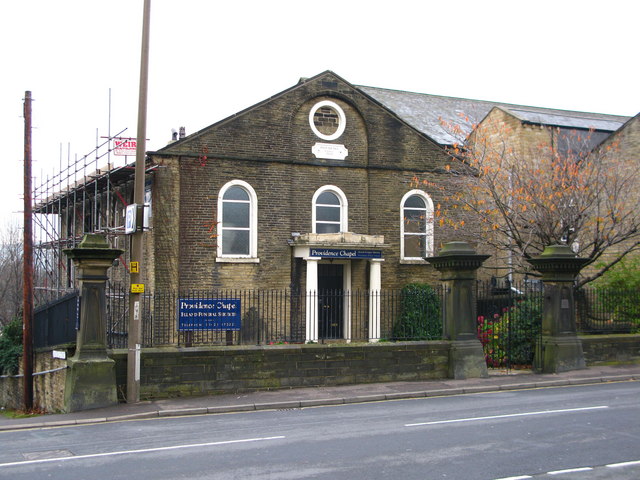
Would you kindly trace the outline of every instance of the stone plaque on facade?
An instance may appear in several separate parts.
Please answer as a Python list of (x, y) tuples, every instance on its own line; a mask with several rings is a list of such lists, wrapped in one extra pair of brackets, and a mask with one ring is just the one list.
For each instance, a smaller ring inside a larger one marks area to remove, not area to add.
[(336, 160), (343, 160), (347, 157), (348, 153), (348, 149), (346, 149), (344, 145), (336, 144), (331, 144), (321, 143), (317, 142), (312, 148), (312, 152), (316, 158)]

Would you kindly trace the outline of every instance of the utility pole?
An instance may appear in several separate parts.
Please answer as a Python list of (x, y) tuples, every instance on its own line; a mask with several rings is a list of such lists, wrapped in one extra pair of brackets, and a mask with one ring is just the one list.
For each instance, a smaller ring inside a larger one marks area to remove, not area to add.
[(131, 241), (130, 271), (129, 316), (127, 370), (127, 403), (137, 403), (140, 399), (140, 363), (142, 322), (141, 297), (144, 292), (144, 283), (140, 282), (144, 278), (143, 249), (143, 220), (138, 217), (144, 215), (145, 162), (148, 79), (150, 6), (150, 0), (144, 0), (142, 40), (140, 74), (138, 116), (134, 186), (134, 203), (136, 207), (138, 219)]
[(33, 410), (33, 339), (32, 335), (33, 313), (33, 249), (32, 212), (32, 122), (31, 114), (32, 108), (31, 91), (26, 91), (24, 102), (24, 118), (25, 122), (24, 139), (24, 210), (23, 225), (24, 229), (23, 238), (23, 360), (23, 402), (25, 411)]

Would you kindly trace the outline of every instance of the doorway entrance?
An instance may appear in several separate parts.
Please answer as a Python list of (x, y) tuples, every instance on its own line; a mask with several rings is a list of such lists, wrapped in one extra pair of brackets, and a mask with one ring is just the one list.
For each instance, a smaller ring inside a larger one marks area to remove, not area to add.
[(344, 308), (344, 293), (343, 289), (344, 281), (344, 264), (330, 264), (318, 264), (318, 328), (319, 338), (324, 339), (338, 339), (343, 338)]

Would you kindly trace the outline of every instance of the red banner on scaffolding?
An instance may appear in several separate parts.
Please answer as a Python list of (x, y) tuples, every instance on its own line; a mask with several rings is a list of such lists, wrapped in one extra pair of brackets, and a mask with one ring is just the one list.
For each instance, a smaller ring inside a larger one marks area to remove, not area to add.
[(113, 151), (116, 156), (136, 156), (137, 141), (136, 139), (128, 138), (120, 138), (116, 137), (113, 139), (114, 143)]

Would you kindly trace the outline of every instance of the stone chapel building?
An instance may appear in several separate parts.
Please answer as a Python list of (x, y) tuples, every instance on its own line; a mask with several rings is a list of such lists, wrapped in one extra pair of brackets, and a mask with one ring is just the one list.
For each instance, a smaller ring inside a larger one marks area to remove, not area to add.
[[(437, 283), (439, 276), (426, 259), (436, 253), (442, 243), (459, 239), (471, 240), (480, 251), (473, 218), (465, 218), (465, 231), (455, 231), (436, 216), (458, 186), (448, 166), (452, 161), (446, 149), (456, 141), (441, 122), (458, 123), (464, 118), (463, 133), (470, 133), (472, 127), (497, 108), (526, 125), (551, 125), (560, 120), (562, 128), (595, 128), (598, 138), (605, 138), (629, 120), (625, 117), (556, 110), (428, 95), (352, 85), (331, 71), (325, 71), (234, 115), (148, 154), (147, 196), (150, 202), (143, 274), (148, 291), (270, 290), (354, 292), (400, 289), (411, 282)], [(334, 338), (347, 338), (352, 315), (348, 303), (336, 305), (327, 321), (336, 327), (331, 334)], [(96, 200), (94, 211), (122, 203), (132, 194), (124, 191), (133, 173), (123, 168), (116, 172), (123, 189), (105, 200)], [(306, 309), (305, 340), (315, 341), (325, 328), (315, 320), (323, 306), (317, 299)], [(71, 229), (74, 217), (72, 208), (52, 210), (62, 215), (62, 232), (85, 231), (84, 226)], [(125, 259), (112, 270), (112, 277), (126, 281)], [(127, 247), (121, 236), (118, 245)], [(368, 337), (377, 338), (371, 330)]]

